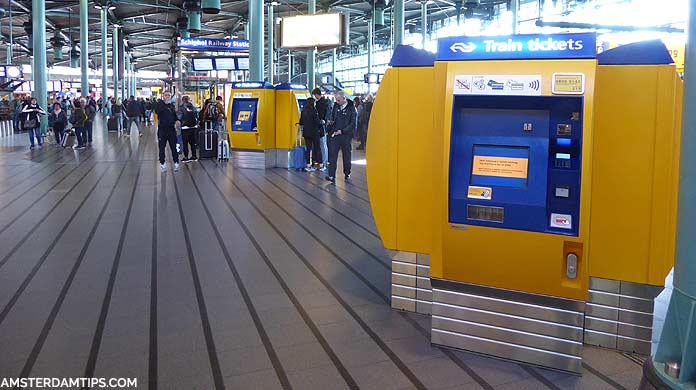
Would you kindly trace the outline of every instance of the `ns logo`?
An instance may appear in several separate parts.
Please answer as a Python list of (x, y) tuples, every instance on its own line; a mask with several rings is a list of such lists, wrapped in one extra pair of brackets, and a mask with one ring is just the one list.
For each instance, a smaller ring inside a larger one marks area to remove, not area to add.
[(456, 42), (458, 43), (455, 43), (450, 46), (450, 50), (455, 53), (457, 52), (466, 53), (470, 53), (476, 50), (477, 49), (477, 45), (475, 43), (471, 42), (464, 43), (460, 42)]

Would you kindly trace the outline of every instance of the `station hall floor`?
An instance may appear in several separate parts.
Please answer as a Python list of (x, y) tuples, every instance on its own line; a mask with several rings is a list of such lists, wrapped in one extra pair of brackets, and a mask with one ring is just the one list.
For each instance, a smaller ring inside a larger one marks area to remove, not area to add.
[[(364, 165), (354, 165), (352, 181), (346, 184), (341, 174), (335, 186), (323, 181), (323, 175), (282, 170), (243, 170), (212, 160), (183, 165), (180, 172), (159, 173), (154, 127), (145, 127), (143, 138), (107, 134), (97, 122), (93, 147), (78, 151), (47, 146), (29, 151), (26, 133), (0, 139), (0, 378), (32, 377), (85, 378), (137, 378), (138, 389), (443, 389), (636, 389), (641, 377), (641, 357), (588, 347), (584, 348), (584, 374), (580, 377), (430, 346), (428, 317), (390, 309), (390, 254), (383, 248), (371, 215)], [(354, 161), (365, 158), (356, 151)]]

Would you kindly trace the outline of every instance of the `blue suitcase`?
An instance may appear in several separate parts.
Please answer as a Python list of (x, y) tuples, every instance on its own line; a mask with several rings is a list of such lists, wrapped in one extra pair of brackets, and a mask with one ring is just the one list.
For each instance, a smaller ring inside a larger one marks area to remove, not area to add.
[(295, 146), (291, 150), (290, 167), (298, 171), (303, 169), (306, 165), (305, 156), (305, 146), (301, 145), (302, 135), (302, 128), (298, 125), (296, 133)]

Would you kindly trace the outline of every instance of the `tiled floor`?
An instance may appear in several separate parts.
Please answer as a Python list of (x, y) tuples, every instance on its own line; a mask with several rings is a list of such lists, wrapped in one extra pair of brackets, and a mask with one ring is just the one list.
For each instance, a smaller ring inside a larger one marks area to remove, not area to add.
[(429, 346), (429, 317), (392, 311), (389, 307), (390, 256), (382, 246), (370, 212), (364, 166), (354, 165), (352, 181), (328, 185), (319, 175), (283, 170), (240, 170), (210, 161), (188, 164), (178, 173), (161, 174), (155, 161), (157, 152), (152, 127), (139, 139), (107, 134), (97, 127), (94, 146), (80, 152), (50, 147), (29, 151), (26, 134), (0, 139), (0, 377), (135, 377), (140, 389), (355, 389), (634, 389), (641, 378), (641, 365), (627, 355), (586, 347), (584, 354), (586, 371), (579, 377)]

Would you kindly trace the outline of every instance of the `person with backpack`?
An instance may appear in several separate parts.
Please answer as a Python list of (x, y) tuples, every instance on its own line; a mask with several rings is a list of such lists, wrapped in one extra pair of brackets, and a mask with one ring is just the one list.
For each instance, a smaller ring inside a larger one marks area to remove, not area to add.
[(68, 123), (66, 112), (62, 108), (59, 102), (54, 103), (52, 112), (48, 118), (49, 128), (53, 131), (55, 138), (57, 146), (61, 146), (61, 141), (66, 128)]
[[(178, 119), (181, 123), (181, 133), (183, 148), (183, 156), (181, 162), (197, 161), (197, 156), (196, 151), (197, 147), (198, 117), (198, 113), (196, 107), (191, 103), (189, 95), (184, 95), (182, 98), (182, 103), (179, 107), (177, 114)], [(191, 149), (191, 156), (189, 159), (189, 145)]]
[(181, 124), (177, 117), (176, 109), (172, 101), (172, 93), (167, 91), (162, 94), (163, 99), (157, 101), (154, 106), (154, 110), (158, 117), (158, 128), (157, 132), (158, 140), (160, 169), (163, 173), (167, 171), (167, 167), (165, 163), (165, 150), (168, 142), (171, 152), (174, 162), (174, 171), (179, 171), (179, 163), (178, 154), (176, 150), (177, 134), (176, 130)]
[(32, 97), (27, 105), (23, 107), (21, 112), (23, 119), (23, 129), (27, 130), (30, 140), (30, 148), (34, 150), (34, 138), (37, 139), (39, 147), (42, 147), (42, 136), (40, 132), (40, 115), (46, 115), (46, 111), (38, 105), (37, 99)]
[(73, 126), (74, 131), (77, 139), (77, 144), (72, 147), (75, 149), (85, 149), (85, 127), (87, 120), (87, 113), (80, 100), (76, 100), (74, 104), (74, 109), (69, 121)]
[(217, 96), (215, 101), (211, 101), (206, 105), (204, 117), (204, 122), (208, 122), (212, 123), (212, 129), (219, 132), (222, 124), (225, 118), (224, 111), (224, 106), (222, 103), (222, 96)]
[(132, 124), (135, 124), (140, 136), (144, 135), (140, 127), (141, 107), (140, 103), (137, 101), (133, 95), (131, 95), (126, 106), (127, 125), (125, 135), (129, 136), (130, 134)]

